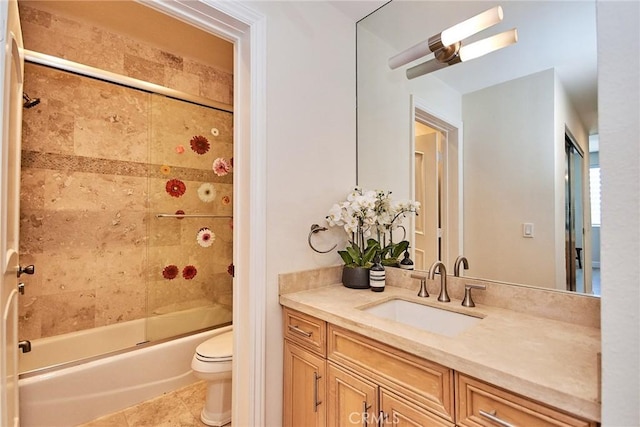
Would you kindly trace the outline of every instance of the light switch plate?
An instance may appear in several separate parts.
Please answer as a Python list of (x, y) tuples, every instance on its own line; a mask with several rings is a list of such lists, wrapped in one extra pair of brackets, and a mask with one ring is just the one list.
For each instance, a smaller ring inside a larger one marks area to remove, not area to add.
[(534, 236), (534, 224), (532, 223), (523, 223), (522, 229), (522, 233), (523, 237), (529, 238), (533, 238)]

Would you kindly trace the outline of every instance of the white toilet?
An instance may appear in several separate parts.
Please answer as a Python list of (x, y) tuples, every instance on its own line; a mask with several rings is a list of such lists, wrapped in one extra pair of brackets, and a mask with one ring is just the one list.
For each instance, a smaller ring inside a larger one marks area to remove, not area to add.
[(201, 413), (201, 421), (205, 424), (211, 426), (223, 426), (231, 423), (231, 386), (232, 366), (233, 330), (215, 336), (200, 344), (196, 349), (191, 366), (195, 376), (208, 382), (205, 405)]

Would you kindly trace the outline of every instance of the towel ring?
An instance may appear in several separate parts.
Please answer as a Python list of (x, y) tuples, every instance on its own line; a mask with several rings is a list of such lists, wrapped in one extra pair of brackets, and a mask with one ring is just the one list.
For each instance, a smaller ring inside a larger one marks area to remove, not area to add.
[(336, 244), (331, 248), (325, 251), (316, 249), (313, 245), (311, 239), (312, 235), (321, 231), (325, 231), (328, 229), (325, 227), (321, 227), (317, 224), (312, 224), (311, 227), (308, 237), (308, 241), (309, 245), (315, 252), (323, 254), (326, 253), (333, 251), (337, 246), (337, 244)]

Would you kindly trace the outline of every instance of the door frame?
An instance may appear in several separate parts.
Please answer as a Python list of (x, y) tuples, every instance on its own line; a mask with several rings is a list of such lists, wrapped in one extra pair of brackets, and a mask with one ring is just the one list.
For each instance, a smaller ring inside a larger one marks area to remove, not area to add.
[(233, 290), (234, 368), (232, 374), (232, 417), (235, 425), (265, 425), (266, 371), (266, 286), (266, 149), (266, 16), (238, 2), (202, 0), (161, 2), (150, 0), (136, 0), (142, 4), (230, 41), (234, 44), (234, 163), (238, 165), (234, 174), (234, 245), (233, 254), (235, 273)]
[(18, 286), (19, 258), (19, 204), (20, 182), (20, 147), (22, 123), (23, 89), (24, 68), (23, 45), (18, 10), (17, 0), (2, 1), (0, 12), (2, 51), (0, 58), (1, 81), (0, 91), (2, 118), (0, 152), (0, 206), (1, 210), (0, 225), (0, 265), (2, 269), (0, 281), (0, 309), (2, 313), (0, 339), (0, 424), (17, 427), (20, 423), (18, 376)]
[[(414, 156), (415, 148), (415, 121), (420, 122), (445, 134), (447, 142), (442, 146), (443, 182), (442, 188), (441, 221), (442, 234), (441, 261), (447, 266), (451, 266), (458, 255), (462, 255), (464, 250), (463, 241), (463, 222), (463, 126), (461, 122), (447, 118), (443, 115), (432, 110), (426, 101), (412, 94), (410, 100), (411, 115), (410, 120), (411, 129), (410, 134), (410, 177), (410, 197), (415, 200), (415, 184), (414, 180), (415, 172)], [(415, 218), (412, 217), (408, 234), (413, 235), (415, 231)]]

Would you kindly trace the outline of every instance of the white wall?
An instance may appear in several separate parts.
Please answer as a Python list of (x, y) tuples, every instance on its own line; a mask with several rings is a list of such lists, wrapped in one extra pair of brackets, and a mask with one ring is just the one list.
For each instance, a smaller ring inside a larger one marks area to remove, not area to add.
[(601, 1), (597, 2), (598, 36), (598, 78), (600, 154), (602, 193), (601, 263), (602, 283), (602, 337), (603, 389), (602, 414), (603, 426), (640, 426), (640, 227), (640, 62), (637, 55), (640, 50), (640, 2)]
[[(280, 426), (282, 421), (282, 352), (283, 344), (280, 306), (278, 298), (278, 274), (341, 263), (337, 253), (322, 255), (314, 253), (307, 244), (307, 236), (312, 223), (325, 224), (324, 219), (332, 204), (342, 200), (355, 184), (355, 103), (355, 23), (326, 2), (246, 2), (250, 7), (264, 14), (267, 20), (267, 95), (267, 123), (267, 267), (266, 288), (266, 426)], [(334, 242), (327, 237), (328, 244)]]
[[(466, 214), (464, 220), (464, 253), (475, 262), (470, 265), (469, 276), (554, 288), (556, 279), (554, 267), (557, 263), (555, 251), (555, 176), (554, 153), (556, 144), (554, 128), (555, 74), (553, 70), (547, 70), (471, 93), (463, 96), (464, 146), (464, 205)], [(526, 238), (522, 236), (522, 223), (534, 223), (534, 238)]]

